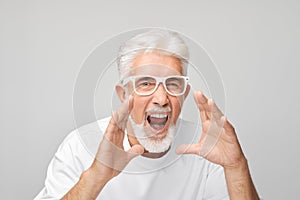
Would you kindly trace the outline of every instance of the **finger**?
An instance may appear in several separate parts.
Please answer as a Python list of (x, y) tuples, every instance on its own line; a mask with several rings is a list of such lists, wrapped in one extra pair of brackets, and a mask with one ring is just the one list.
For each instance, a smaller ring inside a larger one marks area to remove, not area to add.
[(233, 126), (224, 115), (223, 118), (224, 123), (223, 128), (225, 129), (226, 133), (234, 133), (235, 135), (235, 130)]
[(214, 102), (211, 98), (208, 102), (211, 112), (211, 115), (212, 119), (219, 120), (221, 120), (222, 116), (223, 118), (223, 114), (222, 112), (218, 107), (215, 102)]
[(205, 120), (209, 119), (209, 107), (207, 98), (203, 95), (203, 93), (199, 91), (195, 91), (194, 94), (194, 100), (195, 100), (200, 111), (200, 115), (202, 122), (207, 121)]
[(135, 145), (131, 147), (127, 152), (129, 160), (130, 160), (139, 155), (143, 154), (145, 150), (143, 149), (145, 148), (140, 145)]
[(133, 98), (134, 97), (130, 96), (129, 97), (121, 106), (117, 111), (113, 113), (105, 132), (105, 136), (106, 136), (108, 140), (113, 140), (123, 141), (124, 136), (124, 132), (126, 125), (128, 117), (132, 109), (133, 105)]
[(210, 119), (208, 128), (206, 129), (207, 131), (205, 135), (205, 139), (203, 141), (201, 146), (199, 155), (203, 157), (207, 157), (205, 156), (209, 154), (209, 153), (215, 146), (218, 142), (221, 134), (224, 129), (219, 125), (218, 121), (214, 120), (211, 120)]
[(200, 151), (200, 145), (198, 144), (183, 144), (179, 145), (176, 149), (176, 153), (179, 154), (194, 154), (199, 155)]
[(133, 96), (130, 95), (128, 99), (125, 101), (124, 102), (121, 106), (117, 111), (113, 113), (112, 118), (113, 121), (114, 119), (115, 125), (116, 125), (122, 130), (124, 130), (125, 129), (128, 118), (133, 107)]
[(120, 107), (115, 113), (114, 111), (115, 118), (114, 118), (117, 123), (120, 123), (128, 118), (129, 115), (133, 106), (133, 96), (130, 95), (129, 98), (124, 101)]

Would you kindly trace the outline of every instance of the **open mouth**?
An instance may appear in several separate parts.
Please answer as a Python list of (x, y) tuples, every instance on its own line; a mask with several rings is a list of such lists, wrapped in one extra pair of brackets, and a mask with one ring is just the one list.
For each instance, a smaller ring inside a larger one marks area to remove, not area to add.
[(151, 127), (152, 131), (156, 134), (164, 133), (165, 132), (167, 128), (169, 123), (168, 122), (170, 117), (170, 113), (148, 113), (146, 116), (147, 121), (149, 126)]

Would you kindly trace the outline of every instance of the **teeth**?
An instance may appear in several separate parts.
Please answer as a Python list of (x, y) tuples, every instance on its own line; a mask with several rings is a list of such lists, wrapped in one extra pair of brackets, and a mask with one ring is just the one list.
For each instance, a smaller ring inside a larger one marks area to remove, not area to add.
[(166, 118), (167, 116), (167, 114), (163, 114), (155, 113), (156, 114), (151, 114), (150, 117), (157, 118)]

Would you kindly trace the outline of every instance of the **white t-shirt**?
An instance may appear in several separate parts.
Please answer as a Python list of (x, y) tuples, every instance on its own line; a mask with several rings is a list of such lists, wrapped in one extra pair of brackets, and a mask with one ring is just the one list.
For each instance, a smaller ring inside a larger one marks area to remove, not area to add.
[[(171, 200), (190, 200), (201, 199), (218, 200), (229, 199), (223, 168), (204, 159), (196, 155), (176, 155), (175, 150), (177, 146), (183, 143), (195, 143), (199, 138), (199, 127), (189, 122), (178, 119), (176, 135), (173, 143), (168, 153), (162, 157), (157, 159), (148, 158), (141, 156), (134, 158), (119, 175), (108, 182), (98, 196), (97, 200), (154, 200), (158, 199)], [(100, 141), (110, 119), (106, 118), (87, 125), (73, 131), (67, 136), (59, 148), (49, 165), (45, 182), (45, 186), (34, 200), (47, 199), (60, 199), (77, 183), (82, 172), (89, 168), (92, 163)], [(127, 137), (124, 138), (124, 149), (130, 148)]]

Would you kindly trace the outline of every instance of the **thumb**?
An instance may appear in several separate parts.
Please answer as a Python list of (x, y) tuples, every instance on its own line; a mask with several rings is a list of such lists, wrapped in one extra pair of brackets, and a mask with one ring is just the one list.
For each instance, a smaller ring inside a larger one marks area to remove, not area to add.
[(140, 146), (142, 145), (137, 144), (133, 146), (127, 151), (127, 152), (129, 159), (130, 160), (139, 155), (143, 154), (144, 152), (144, 147)]

